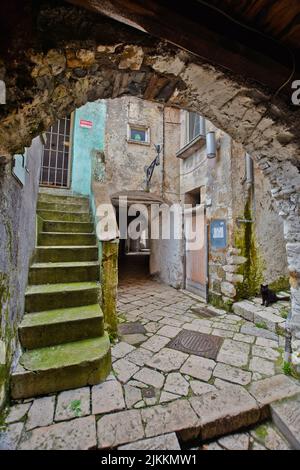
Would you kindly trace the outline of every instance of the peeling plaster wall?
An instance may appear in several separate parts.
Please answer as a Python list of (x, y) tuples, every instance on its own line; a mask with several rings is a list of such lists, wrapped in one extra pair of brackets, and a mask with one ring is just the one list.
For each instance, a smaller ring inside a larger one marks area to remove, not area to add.
[[(0, 409), (3, 404), (8, 383), (9, 370), (13, 357), (17, 358), (19, 345), (18, 341), (17, 328), (24, 312), (24, 294), (27, 283), (29, 263), (35, 247), (35, 217), (41, 159), (43, 146), (39, 137), (33, 140), (27, 152), (27, 167), (29, 171), (26, 175), (26, 179), (24, 187), (12, 176), (10, 163), (0, 169), (0, 310), (1, 314), (0, 345), (0, 380)], [(1, 363), (4, 358), (4, 365)]]
[[(110, 194), (124, 190), (132, 190), (137, 191), (146, 189), (145, 180), (145, 166), (149, 166), (156, 156), (156, 151), (153, 144), (163, 144), (163, 107), (158, 104), (149, 102), (136, 98), (123, 97), (121, 98), (107, 101), (106, 137), (105, 150), (105, 156), (106, 180), (108, 184)], [(128, 142), (127, 135), (128, 124), (133, 124), (149, 127), (150, 131), (150, 145)], [(155, 167), (149, 192), (161, 195), (162, 189), (162, 165)]]
[[(91, 195), (91, 181), (93, 165), (94, 160), (98, 159), (104, 148), (105, 130), (106, 105), (104, 100), (98, 100), (91, 103), (87, 103), (75, 111), (73, 134), (72, 157), (71, 182), (71, 189), (76, 193), (87, 195)], [(92, 128), (85, 128), (80, 126), (80, 120), (92, 121)]]
[[(253, 225), (258, 263), (257, 269), (261, 271), (261, 281), (267, 283), (276, 283), (288, 279), (287, 260), (283, 226), (283, 221), (278, 214), (274, 199), (272, 197), (270, 184), (263, 175), (256, 162), (254, 160), (254, 181), (250, 193), (250, 200), (249, 213), (253, 221)], [(245, 151), (241, 145), (232, 140), (232, 181), (234, 213), (235, 218), (244, 218), (245, 207), (249, 198), (249, 189), (245, 180)], [(235, 232), (238, 232), (238, 227), (235, 222)], [(259, 281), (256, 286), (259, 288)]]

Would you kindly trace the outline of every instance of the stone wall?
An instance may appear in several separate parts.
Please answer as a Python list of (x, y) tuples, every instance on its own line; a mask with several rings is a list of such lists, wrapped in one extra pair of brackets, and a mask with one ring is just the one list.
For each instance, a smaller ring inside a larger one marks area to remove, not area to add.
[[(205, 141), (201, 148), (193, 153), (181, 163), (181, 200), (185, 203), (185, 193), (201, 186), (201, 194), (206, 205), (206, 213), (208, 225), (213, 219), (225, 219), (227, 226), (227, 248), (214, 250), (209, 239), (209, 285), (210, 301), (218, 303), (228, 303), (240, 296), (247, 297), (258, 294), (261, 282), (268, 282), (280, 287), (287, 283), (287, 263), (283, 230), (283, 223), (276, 210), (275, 203), (271, 196), (270, 186), (254, 161), (254, 182), (251, 186), (246, 182), (245, 165), (245, 151), (242, 145), (235, 142), (225, 133), (221, 131), (207, 121), (206, 125), (207, 131), (214, 130), (216, 135), (217, 149), (216, 158), (209, 160), (206, 156)], [(181, 128), (185, 127), (185, 118), (182, 118)], [(247, 223), (251, 219), (253, 223)]]
[[(121, 98), (107, 101), (106, 131), (105, 152), (105, 164), (106, 180), (109, 190), (110, 195), (123, 190), (128, 191), (141, 191), (146, 190), (145, 177), (145, 166), (149, 166), (156, 156), (156, 152), (154, 144), (163, 144), (163, 106), (136, 98), (123, 97)], [(134, 124), (149, 127), (150, 131), (150, 142), (147, 144), (129, 142), (127, 136), (129, 124)], [(163, 166), (162, 165), (155, 167), (151, 183), (150, 192), (162, 196), (162, 178)]]
[[(250, 264), (246, 263), (240, 271), (244, 273), (248, 266), (250, 279), (246, 282), (241, 294), (253, 295), (259, 292), (261, 282), (267, 283), (277, 289), (287, 287), (288, 282), (287, 260), (282, 219), (278, 214), (274, 199), (272, 198), (270, 184), (264, 177), (256, 162), (253, 162), (253, 184), (246, 182), (245, 151), (241, 145), (232, 140), (232, 174), (234, 225), (234, 245), (241, 249), (241, 254), (250, 260)], [(239, 218), (243, 222), (238, 222)]]
[(24, 294), (27, 283), (29, 263), (35, 247), (35, 217), (42, 147), (41, 139), (37, 137), (33, 141), (27, 153), (27, 171), (25, 185), (23, 186), (13, 177), (10, 164), (0, 167), (0, 315), (0, 409), (4, 402), (8, 383), (9, 370), (13, 360), (17, 359), (19, 347), (17, 329), (24, 312)]

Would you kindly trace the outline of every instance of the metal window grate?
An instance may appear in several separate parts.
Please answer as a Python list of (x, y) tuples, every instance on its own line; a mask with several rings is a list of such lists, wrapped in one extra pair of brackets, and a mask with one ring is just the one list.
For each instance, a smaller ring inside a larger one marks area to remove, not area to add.
[(71, 120), (70, 116), (68, 116), (59, 120), (46, 132), (46, 143), (44, 147), (40, 177), (40, 185), (55, 187), (68, 187), (69, 181), (70, 153), (70, 136)]

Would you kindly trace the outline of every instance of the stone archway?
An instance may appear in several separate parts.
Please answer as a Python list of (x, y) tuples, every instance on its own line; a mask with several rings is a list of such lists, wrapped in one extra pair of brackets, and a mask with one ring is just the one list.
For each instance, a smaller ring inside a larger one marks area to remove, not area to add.
[(292, 295), (292, 325), (295, 336), (300, 339), (300, 146), (297, 124), (300, 120), (300, 111), (292, 111), (278, 98), (272, 100), (271, 93), (248, 81), (243, 75), (236, 76), (203, 62), (191, 54), (123, 25), (70, 6), (53, 8), (45, 6), (36, 17), (37, 32), (26, 49), (19, 51), (17, 42), (7, 58), (3, 61), (1, 74), (4, 78), (7, 91), (7, 105), (0, 108), (0, 160), (8, 161), (12, 154), (20, 152), (22, 148), (30, 143), (32, 138), (47, 129), (56, 120), (89, 101), (104, 98), (112, 98), (127, 94), (199, 112), (243, 145), (256, 160), (260, 169), (271, 184), (273, 196), (277, 203), (279, 215), (283, 216)]

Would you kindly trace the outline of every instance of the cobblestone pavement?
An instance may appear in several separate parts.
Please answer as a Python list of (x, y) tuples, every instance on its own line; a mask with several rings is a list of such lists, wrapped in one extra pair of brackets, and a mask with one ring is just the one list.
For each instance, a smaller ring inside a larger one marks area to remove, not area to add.
[[(228, 436), (212, 442), (206, 440), (214, 437), (207, 423), (214, 421), (220, 434), (228, 432), (224, 422), (231, 413), (234, 418), (245, 416), (245, 423), (239, 423), (238, 428), (256, 423), (264, 407), (274, 400), (299, 393), (300, 389), (296, 382), (282, 374), (282, 358), (284, 338), (274, 332), (258, 327), (236, 315), (213, 309), (217, 316), (201, 319), (194, 309), (202, 305), (194, 298), (161, 283), (149, 279), (134, 278), (120, 282), (118, 308), (123, 339), (112, 347), (113, 371), (104, 383), (90, 387), (66, 391), (49, 396), (21, 402), (11, 407), (6, 418), (6, 427), (0, 436), (0, 448), (39, 449), (81, 449), (117, 447), (121, 449), (179, 449), (178, 434), (184, 441), (192, 437), (184, 431), (200, 426), (203, 438), (209, 443), (204, 445), (203, 449), (239, 447), (246, 448), (289, 447), (271, 426), (254, 431)], [(168, 348), (169, 342), (183, 329), (221, 338), (222, 343), (215, 360)], [(137, 333), (129, 334), (124, 329), (125, 324), (139, 322)], [(200, 441), (195, 448), (202, 448)], [(265, 439), (271, 432), (272, 438)]]

